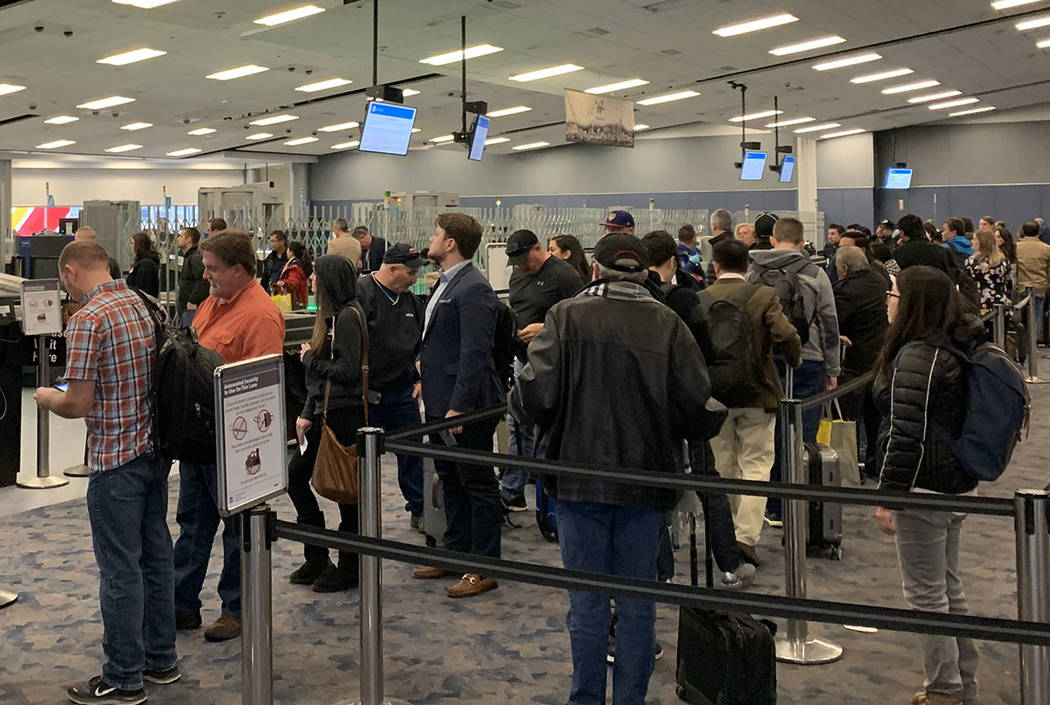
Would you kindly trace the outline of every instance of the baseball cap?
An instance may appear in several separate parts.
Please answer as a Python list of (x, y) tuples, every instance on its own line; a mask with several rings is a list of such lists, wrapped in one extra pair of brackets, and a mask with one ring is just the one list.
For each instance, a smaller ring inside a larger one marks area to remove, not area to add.
[(428, 262), (422, 254), (410, 245), (406, 243), (397, 243), (387, 248), (382, 261), (383, 264), (400, 264), (413, 269), (419, 268)]
[(623, 210), (612, 210), (609, 214), (606, 220), (602, 224), (609, 228), (631, 228), (635, 227), (635, 220), (630, 212)]
[(887, 219), (879, 222), (878, 225), (879, 226), (885, 227), (893, 230), (897, 228), (897, 224), (892, 221)]
[(522, 229), (514, 232), (510, 235), (507, 241), (505, 251), (508, 258), (508, 264), (514, 265), (519, 264), (525, 259), (529, 250), (540, 243), (535, 233), (529, 230)]
[(776, 214), (768, 212), (762, 212), (756, 219), (754, 223), (755, 232), (757, 237), (766, 238), (771, 238), (773, 231), (773, 227), (779, 218)]
[(606, 268), (624, 272), (641, 272), (647, 267), (647, 259), (643, 244), (640, 239), (628, 233), (622, 232), (613, 232), (601, 238), (595, 245), (593, 254), (594, 260)]

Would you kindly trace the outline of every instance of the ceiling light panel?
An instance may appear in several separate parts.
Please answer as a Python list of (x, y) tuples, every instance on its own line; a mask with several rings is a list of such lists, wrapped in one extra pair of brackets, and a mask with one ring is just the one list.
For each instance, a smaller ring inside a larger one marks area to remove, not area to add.
[(133, 122), (125, 125), (121, 126), (120, 130), (132, 131), (136, 131), (149, 128), (153, 126), (153, 123), (143, 122)]
[(79, 120), (79, 118), (74, 116), (64, 115), (60, 115), (48, 119), (44, 121), (47, 124), (59, 125), (66, 124)]
[(634, 126), (634, 132), (641, 131), (651, 128), (651, 126), (647, 124), (641, 123), (636, 123)]
[(881, 60), (882, 56), (876, 53), (868, 53), (820, 63), (813, 65), (813, 69), (819, 71), (826, 71), (874, 61)]
[(72, 145), (76, 143), (75, 141), (71, 140), (60, 139), (36, 145), (36, 148), (41, 149), (56, 149)]
[(151, 9), (176, 2), (178, 0), (113, 0), (114, 4), (128, 5), (143, 9)]
[(502, 117), (518, 114), (530, 111), (533, 109), (527, 106), (522, 105), (491, 111), (486, 113), (487, 117), (493, 118)]
[(76, 107), (81, 109), (96, 110), (100, 110), (125, 104), (135, 102), (135, 99), (122, 96), (109, 96), (111, 97), (102, 98), (77, 105)]
[(512, 149), (518, 151), (535, 149), (545, 147), (551, 143), (544, 141), (522, 144), (512, 147)]
[(359, 140), (353, 140), (351, 141), (345, 142), (333, 145), (329, 148), (335, 150), (348, 149), (356, 147), (360, 144)]
[(252, 121), (248, 124), (258, 126), (266, 126), (295, 120), (299, 119), (298, 116), (287, 114), (279, 114)]
[(214, 133), (218, 130), (213, 128), (201, 127), (187, 132), (188, 135), (195, 136), (201, 136)]
[(976, 114), (996, 110), (995, 106), (985, 106), (978, 108), (974, 108), (956, 112), (949, 113), (950, 117), (962, 116)]
[(908, 99), (909, 103), (915, 104), (937, 100), (942, 100), (951, 97), (961, 95), (963, 92), (956, 90), (950, 90), (937, 93), (918, 96)]
[(973, 97), (968, 97), (955, 100), (948, 101), (932, 104), (927, 107), (931, 110), (937, 110), (951, 108), (975, 103), (979, 102), (979, 98)]
[(855, 128), (853, 129), (846, 130), (839, 132), (831, 133), (821, 136), (820, 139), (830, 139), (863, 133), (867, 130), (860, 128)]
[(261, 132), (248, 135), (246, 137), (247, 140), (255, 141), (274, 137), (274, 135), (270, 133)]
[(765, 125), (766, 128), (774, 128), (785, 127), (793, 125), (815, 122), (815, 118), (811, 117), (800, 117), (802, 118), (797, 118), (785, 120), (781, 120), (771, 123)]
[(0, 83), (0, 96), (9, 94), (25, 90), (26, 87), (20, 85), (4, 83)]
[(173, 151), (166, 154), (166, 156), (176, 157), (180, 157), (187, 156), (198, 153), (202, 151), (200, 148), (193, 147), (189, 147)]
[(591, 94), (604, 94), (624, 90), (649, 84), (649, 81), (639, 78), (635, 78), (586, 89), (585, 92)]
[(1050, 38), (1048, 38), (1037, 42), (1036, 46), (1041, 49), (1046, 48), (1050, 48)]
[(143, 146), (138, 144), (125, 144), (107, 148), (105, 151), (109, 153), (122, 153), (142, 149)]
[(1050, 15), (1042, 17), (1020, 22), (1015, 25), (1016, 29), (1020, 31), (1027, 31), (1033, 29), (1050, 26)]
[(500, 144), (505, 143), (510, 141), (510, 139), (506, 137), (493, 137), (485, 140), (484, 144), (487, 146), (496, 144)]
[(1042, 0), (996, 0), (990, 4), (993, 9), (999, 10), (1033, 4)]
[(420, 94), (419, 90), (408, 88), (402, 90), (403, 97), (409, 97), (414, 96)]
[(915, 73), (911, 68), (900, 68), (883, 72), (868, 74), (856, 77), (850, 80), (851, 83), (858, 84), (862, 84), (894, 78)]
[(272, 14), (255, 19), (253, 23), (271, 27), (301, 19), (325, 12), (325, 9), (312, 4), (308, 4), (288, 10)]
[(765, 111), (733, 117), (729, 121), (734, 123), (745, 122), (779, 115), (784, 112), (780, 110), (769, 110)]
[(311, 93), (339, 87), (351, 84), (351, 80), (340, 78), (333, 78), (325, 80), (302, 85), (295, 88), (295, 91)]
[(359, 127), (359, 124), (356, 120), (342, 123), (330, 125), (318, 128), (318, 131), (323, 132), (335, 132), (353, 129)]
[(224, 81), (231, 80), (267, 71), (270, 70), (266, 67), (251, 64), (220, 71), (207, 75), (206, 78), (215, 80)]
[(699, 96), (701, 93), (691, 90), (682, 91), (637, 101), (638, 105), (650, 106)]
[(428, 141), (435, 143), (441, 144), (442, 143), (451, 142), (455, 139), (453, 135), (449, 134), (450, 135), (444, 135), (432, 138)]
[(465, 52), (461, 49), (432, 56), (419, 60), (420, 63), (428, 64), (437, 66), (449, 64), (462, 61), (464, 52), (467, 60), (503, 51), (503, 48), (488, 44), (481, 44), (465, 48)]
[(782, 13), (771, 16), (737, 23), (721, 27), (713, 31), (713, 34), (723, 37), (728, 37), (758, 31), (791, 23), (798, 21), (798, 18), (788, 13)]
[(527, 82), (549, 78), (581, 70), (585, 67), (576, 64), (568, 63), (510, 76), (508, 79), (519, 82)]
[(297, 146), (307, 144), (318, 141), (318, 137), (308, 136), (306, 137), (297, 138), (283, 142), (284, 145), (291, 146)]
[(167, 52), (148, 48), (141, 48), (113, 55), (98, 59), (97, 63), (115, 66), (122, 66), (162, 56), (167, 54)]
[(832, 36), (823, 37), (794, 44), (782, 46), (769, 50), (769, 53), (776, 56), (782, 56), (809, 51), (846, 42), (845, 38), (836, 35)]
[(794, 134), (801, 134), (826, 130), (841, 127), (841, 123), (830, 122), (798, 129), (794, 130)]
[(891, 87), (882, 90), (881, 92), (886, 95), (890, 95), (939, 86), (941, 82), (934, 80), (925, 80)]

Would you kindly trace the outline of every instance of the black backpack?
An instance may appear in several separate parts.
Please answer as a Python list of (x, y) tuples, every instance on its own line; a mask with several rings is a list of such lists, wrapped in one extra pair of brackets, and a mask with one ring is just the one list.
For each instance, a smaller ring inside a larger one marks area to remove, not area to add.
[(514, 380), (513, 370), (515, 357), (519, 354), (523, 359), (525, 351), (517, 337), (517, 325), (516, 318), (510, 306), (499, 300), (497, 307), (493, 338), (492, 356), (496, 373), (504, 392), (509, 392), (513, 386)]
[(724, 299), (716, 298), (706, 291), (700, 292), (699, 296), (703, 313), (707, 317), (713, 354), (706, 363), (712, 387), (711, 396), (730, 408), (740, 408), (754, 404), (761, 392), (762, 373), (754, 348), (754, 338), (751, 322), (746, 310), (746, 304), (758, 289), (758, 285), (748, 284), (739, 287)]
[(154, 451), (164, 458), (202, 464), (214, 464), (216, 460), (214, 389), (214, 370), (225, 363), (222, 357), (215, 351), (200, 345), (194, 328), (178, 329), (166, 322), (166, 317), (153, 300), (141, 292), (137, 292), (145, 303), (154, 321), (157, 334), (157, 350), (153, 383), (154, 407)]
[(808, 343), (810, 330), (810, 320), (806, 313), (800, 278), (800, 271), (810, 264), (809, 260), (803, 257), (783, 267), (776, 268), (756, 263), (757, 283), (772, 287), (775, 291), (785, 314), (797, 331), (802, 345)]

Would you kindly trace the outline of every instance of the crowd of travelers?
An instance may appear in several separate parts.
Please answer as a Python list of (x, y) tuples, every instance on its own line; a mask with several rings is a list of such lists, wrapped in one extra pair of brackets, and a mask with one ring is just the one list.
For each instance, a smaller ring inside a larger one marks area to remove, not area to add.
[[(831, 224), (818, 253), (798, 219), (764, 212), (751, 222), (735, 223), (729, 210), (717, 209), (703, 226), (636, 235), (632, 213), (614, 209), (591, 253), (568, 233), (544, 241), (529, 229), (513, 232), (504, 245), (512, 273), (505, 303), (474, 263), (485, 229), (469, 214), (441, 213), (424, 253), (335, 220), (327, 253), (317, 257), (280, 230), (270, 234), (270, 251), (260, 266), (250, 237), (213, 218), (204, 235), (190, 227), (179, 233), (179, 290), (172, 322), (194, 329), (199, 343), (230, 363), (284, 351), (285, 322), (272, 296), (290, 295), (298, 308), (312, 302), (317, 311), (312, 336), (299, 350), (306, 392), (288, 468), (290, 497), (299, 523), (323, 528), (326, 517), (310, 483), (325, 430), (347, 446), (366, 422), (393, 431), (507, 403), (510, 453), (611, 468), (694, 473), (761, 481), (782, 479), (777, 406), (788, 395), (807, 398), (874, 371), (874, 381), (841, 398), (842, 417), (858, 422), (862, 468), (873, 488), (961, 495), (977, 488), (951, 449), (966, 418), (965, 361), (987, 337), (979, 313), (1031, 293), (1041, 322), (1050, 272), (1050, 233), (1035, 219), (1020, 226), (1018, 242), (1002, 221), (950, 217), (938, 225), (910, 214), (875, 226)], [(66, 327), (68, 389), (38, 388), (36, 403), (65, 418), (85, 418), (88, 431), (88, 512), (99, 573), (104, 659), (100, 674), (66, 691), (73, 703), (142, 703), (148, 698), (143, 683), (168, 684), (181, 678), (175, 634), (202, 628), (201, 596), (215, 535), (222, 523), (221, 616), (203, 630), (209, 642), (241, 635), (239, 524), (217, 512), (215, 460), (179, 463), (178, 538), (173, 542), (166, 522), (170, 460), (155, 452), (153, 378), (157, 358), (154, 314), (145, 293), (156, 295), (156, 253), (147, 233), (133, 236), (134, 266), (124, 279), (113, 275), (111, 257), (90, 237), (78, 237), (60, 255), (60, 279), (72, 299), (82, 304)], [(667, 526), (678, 492), (563, 476), (544, 488), (557, 503), (558, 539), (565, 568), (644, 579), (673, 577)], [(612, 663), (614, 703), (642, 705), (660, 648), (654, 637), (654, 603), (571, 590), (568, 621), (573, 667), (569, 705), (605, 704), (607, 663)], [(957, 570), (963, 514), (879, 508), (874, 518), (881, 531), (895, 536), (905, 600), (912, 608), (960, 614), (968, 610)], [(498, 559), (506, 514), (527, 509), (528, 470), (435, 459), (443, 493), (446, 548)], [(761, 567), (760, 535), (783, 525), (777, 501), (713, 492), (700, 496), (721, 588), (747, 589)], [(919, 637), (925, 681), (915, 705), (975, 705), (977, 653), (968, 639), (930, 635)], [(358, 586), (358, 556), (308, 545), (289, 581), (323, 593), (350, 590)], [(471, 598), (500, 587), (496, 576), (420, 565), (412, 573), (419, 580), (452, 579), (445, 591), (452, 598)], [(423, 530), (423, 469), (420, 457), (397, 456), (398, 481), (411, 528)], [(492, 418), (430, 435), (431, 444), (491, 452), (498, 419)], [(438, 276), (427, 297), (411, 293), (421, 269), (433, 266)], [(357, 505), (339, 504), (340, 531), (357, 532)], [(803, 439), (816, 441), (820, 408), (803, 415)], [(508, 341), (514, 360), (504, 370), (493, 353)]]

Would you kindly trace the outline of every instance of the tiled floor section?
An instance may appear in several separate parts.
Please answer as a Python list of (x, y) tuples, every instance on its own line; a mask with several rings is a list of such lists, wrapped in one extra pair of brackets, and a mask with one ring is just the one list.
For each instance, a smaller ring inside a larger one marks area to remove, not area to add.
[[(456, 601), (444, 596), (445, 581), (421, 582), (410, 579), (411, 565), (387, 564), (384, 569), (386, 694), (412, 702), (445, 705), (459, 703), (563, 705), (567, 700), (570, 659), (564, 620), (568, 600), (561, 591), (512, 583), (474, 600)], [(97, 603), (97, 577), (82, 499), (0, 518), (0, 585), (21, 592), (20, 602), (0, 612), (0, 704), (41, 705), (63, 702), (62, 686), (98, 671), (101, 631)], [(323, 595), (287, 583), (287, 575), (300, 561), (301, 547), (281, 540), (274, 552), (274, 597), (275, 701), (282, 704), (323, 705), (356, 699), (358, 683), (358, 593)], [(865, 705), (907, 703), (922, 681), (919, 654), (914, 638), (902, 633), (859, 634), (835, 625), (810, 625), (813, 632), (836, 640), (846, 649), (843, 660), (827, 666), (779, 666), (780, 704)], [(845, 553), (842, 562), (810, 560), (809, 584), (811, 596), (903, 607), (893, 544), (876, 530), (867, 509), (847, 509)], [(970, 517), (965, 524), (962, 573), (973, 611), (987, 616), (1016, 617), (1013, 531), (1009, 519)], [(206, 644), (199, 632), (180, 636), (178, 645), (186, 678), (174, 685), (150, 687), (151, 702), (160, 704), (233, 705), (240, 702), (240, 643)], [(1050, 389), (1034, 388), (1035, 410), (1030, 438), (1019, 448), (1008, 474), (984, 493), (1008, 496), (1017, 488), (1045, 486), (1050, 416)], [(1016, 645), (981, 643), (982, 705), (1019, 704)], [(660, 607), (657, 633), (667, 650), (653, 673), (649, 702), (655, 705), (680, 703), (674, 693), (676, 610)], [(557, 565), (557, 547), (542, 540), (529, 514), (518, 514), (522, 527), (504, 532), (505, 557)], [(398, 493), (392, 463), (386, 463), (384, 536), (419, 543), (422, 537), (409, 530)], [(782, 593), (783, 571), (779, 531), (765, 531), (757, 591)], [(217, 616), (215, 559), (204, 592), (206, 622)], [(295, 516), (284, 497), (275, 503), (282, 519)], [(679, 581), (686, 570), (685, 554), (679, 552)], [(172, 481), (172, 521), (176, 483)]]

